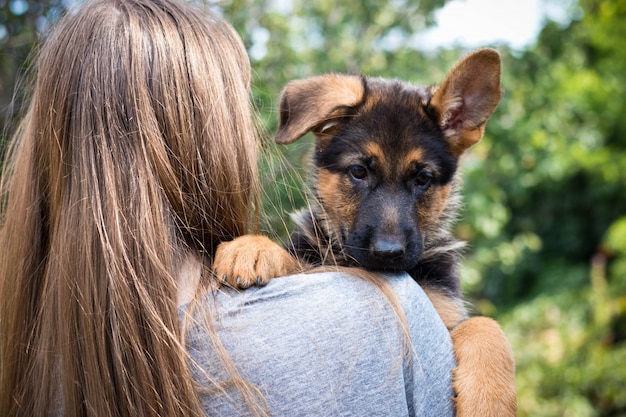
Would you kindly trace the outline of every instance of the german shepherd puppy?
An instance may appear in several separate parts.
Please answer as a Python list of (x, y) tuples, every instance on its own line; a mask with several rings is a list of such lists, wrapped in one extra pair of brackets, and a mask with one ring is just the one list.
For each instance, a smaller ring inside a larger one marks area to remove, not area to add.
[(393, 80), (333, 74), (292, 81), (283, 90), (280, 101), (280, 123), (275, 142), (288, 145), (311, 131), (317, 137), (313, 161), (315, 175), (312, 181), (316, 204), (295, 216), (298, 227), (285, 251), (266, 237), (248, 235), (223, 244), (218, 249), (214, 265), (215, 272), (231, 285), (244, 288), (254, 284), (263, 284), (273, 277), (297, 272), (300, 262), (311, 266), (330, 265), (356, 266), (375, 271), (406, 271), (423, 287), (451, 333), (458, 365), (453, 378), (457, 416), (498, 417), (516, 416), (515, 367), (510, 345), (496, 321), (483, 317), (469, 318), (461, 297), (459, 268), (461, 243), (450, 232), (459, 204), (457, 167), (463, 152), (482, 138), (486, 123), (500, 100), (500, 56), (495, 50), (482, 49), (468, 55), (455, 66), (439, 87), (424, 88)]

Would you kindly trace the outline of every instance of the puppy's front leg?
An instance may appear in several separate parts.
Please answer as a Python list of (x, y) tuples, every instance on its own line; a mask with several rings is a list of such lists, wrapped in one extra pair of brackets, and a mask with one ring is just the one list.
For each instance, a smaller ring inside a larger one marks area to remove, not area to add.
[(487, 317), (474, 317), (464, 321), (451, 331), (451, 335), (458, 367), (454, 370), (453, 384), (456, 394), (456, 417), (514, 417), (517, 413), (516, 391), (515, 384), (515, 362), (509, 342), (497, 322)]
[(237, 288), (247, 288), (253, 285), (265, 285), (273, 278), (288, 275), (299, 272), (301, 268), (297, 260), (282, 247), (265, 236), (259, 235), (245, 235), (228, 242), (223, 242), (218, 246), (213, 264), (213, 268), (218, 277), (228, 285)]
[(467, 318), (467, 314), (462, 300), (450, 296), (438, 289), (422, 286), (451, 334), (457, 364), (453, 377), (453, 388), (456, 395), (456, 417), (515, 417), (517, 408), (515, 381), (515, 361), (509, 342), (496, 321), (486, 317)]

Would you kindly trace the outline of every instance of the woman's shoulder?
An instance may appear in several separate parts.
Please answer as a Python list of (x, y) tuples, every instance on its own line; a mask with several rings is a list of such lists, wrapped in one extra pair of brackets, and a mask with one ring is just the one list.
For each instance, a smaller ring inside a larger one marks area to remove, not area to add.
[(265, 286), (240, 290), (224, 287), (202, 297), (201, 304), (208, 304), (217, 308), (221, 315), (230, 311), (237, 311), (240, 315), (243, 311), (260, 309), (271, 310), (273, 304), (280, 304), (280, 309), (310, 310), (315, 307), (322, 308), (327, 311), (343, 307), (354, 309), (358, 307), (390, 304), (390, 294), (404, 310), (427, 309), (432, 308), (426, 295), (420, 286), (406, 273), (390, 274), (380, 274), (374, 282), (359, 275), (359, 269), (352, 273), (344, 271), (338, 272), (320, 272), (292, 275), (273, 279)]
[[(323, 272), (277, 278), (264, 287), (255, 287), (243, 291), (225, 288), (205, 296), (192, 316), (197, 324), (209, 316), (222, 344), (245, 379), (267, 390), (267, 399), (276, 415), (386, 415), (447, 415), (450, 409), (449, 374), (453, 364), (450, 346), (446, 344), (447, 333), (424, 292), (407, 274), (383, 275), (379, 283), (345, 272)], [(219, 361), (215, 355), (213, 342), (201, 325), (193, 324), (186, 338), (188, 349), (198, 367), (196, 375), (200, 383), (211, 383), (202, 378), (201, 369), (220, 379)], [(407, 356), (403, 330), (394, 303), (404, 312), (413, 352)], [(229, 401), (219, 396), (211, 396), (206, 402), (229, 416)], [(413, 413), (422, 408), (437, 410), (434, 414)], [(390, 289), (387, 295), (381, 290), (381, 286)]]
[(181, 307), (181, 315), (190, 318), (192, 325), (188, 327), (188, 337), (203, 339), (203, 327), (196, 328), (195, 323), (202, 323), (209, 317), (225, 340), (232, 336), (234, 340), (242, 335), (257, 337), (266, 340), (280, 340), (283, 344), (288, 338), (301, 336), (306, 332), (310, 336), (331, 339), (335, 337), (345, 340), (348, 335), (354, 335), (356, 343), (360, 334), (375, 334), (383, 329), (387, 336), (397, 337), (403, 330), (397, 324), (406, 325), (410, 334), (435, 340), (450, 337), (439, 316), (422, 288), (406, 273), (381, 275), (373, 281), (357, 274), (342, 272), (320, 272), (316, 273), (294, 275), (274, 279), (265, 286), (241, 290), (225, 288), (206, 294), (185, 314), (186, 307)]

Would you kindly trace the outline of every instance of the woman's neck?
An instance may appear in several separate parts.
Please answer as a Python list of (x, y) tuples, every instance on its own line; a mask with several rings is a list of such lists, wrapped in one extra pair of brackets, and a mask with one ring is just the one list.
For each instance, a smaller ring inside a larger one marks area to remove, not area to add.
[(200, 257), (195, 254), (188, 254), (181, 263), (178, 272), (177, 303), (178, 307), (187, 304), (194, 299), (201, 278), (204, 265)]

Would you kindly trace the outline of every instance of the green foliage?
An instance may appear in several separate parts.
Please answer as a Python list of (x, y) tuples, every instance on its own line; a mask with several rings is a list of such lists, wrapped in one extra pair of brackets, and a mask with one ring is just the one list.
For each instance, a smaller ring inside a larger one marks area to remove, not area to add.
[(504, 306), (548, 292), (560, 292), (588, 285), (588, 266), (594, 254), (603, 250), (603, 238), (610, 225), (626, 213), (626, 171), (626, 142), (623, 137), (626, 84), (626, 56), (618, 40), (612, 37), (626, 15), (616, 4), (623, 2), (606, 2), (582, 2), (583, 18), (565, 27), (552, 23), (546, 25), (536, 47), (524, 52), (520, 56), (508, 55), (505, 61), (503, 102), (489, 124), (485, 140), (475, 149), (466, 177), (467, 209), (465, 229), (476, 249), (469, 262), (474, 274), (483, 278), (469, 289)]
[(545, 26), (536, 46), (518, 55), (507, 55), (504, 78), (505, 97), (497, 113), (489, 123), (485, 142), (477, 147), (466, 174), (467, 210), (465, 221), (461, 227), (473, 242), (475, 249), (469, 256), (466, 268), (474, 279), (468, 287), (485, 312), (497, 312), (516, 353), (518, 369), (519, 415), (527, 416), (626, 416), (626, 367), (626, 184), (626, 142), (625, 138), (626, 82), (626, 54), (619, 39), (623, 39), (626, 1), (581, 0), (579, 4), (581, 16), (564, 27), (552, 22)]
[[(14, 115), (15, 111), (19, 110), (19, 96), (16, 97), (18, 102), (12, 104), (16, 90), (16, 85), (20, 83), (19, 73), (24, 69), (32, 49), (37, 42), (41, 33), (44, 32), (49, 23), (57, 19), (62, 9), (62, 0), (55, 0), (43, 2), (33, 2), (22, 0), (0, 0), (0, 128), (0, 132), (4, 133), (5, 122)], [(0, 135), (0, 146), (4, 137)]]
[(517, 385), (520, 416), (568, 416), (585, 417), (626, 415), (626, 393), (623, 389), (626, 378), (626, 342), (626, 329), (623, 324), (626, 317), (626, 294), (616, 296), (613, 287), (604, 285), (602, 261), (595, 271), (598, 281), (590, 288), (562, 293), (550, 296), (542, 295), (527, 303), (520, 304), (500, 319), (516, 353), (517, 367)]

